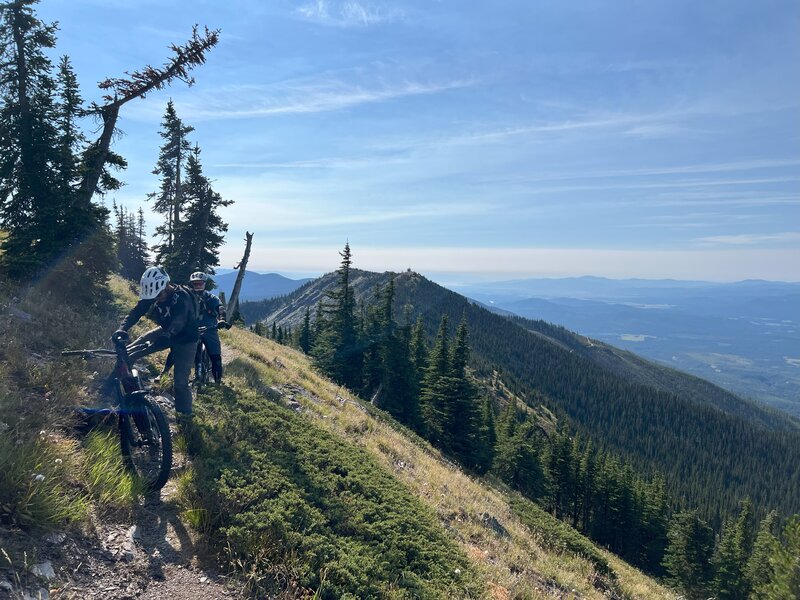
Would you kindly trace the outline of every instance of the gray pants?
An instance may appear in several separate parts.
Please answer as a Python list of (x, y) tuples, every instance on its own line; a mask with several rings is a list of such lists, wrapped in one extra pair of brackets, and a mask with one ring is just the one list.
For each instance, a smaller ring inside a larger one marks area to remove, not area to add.
[(189, 382), (189, 377), (193, 365), (197, 342), (169, 345), (163, 337), (163, 330), (158, 328), (148, 332), (133, 342), (131, 346), (147, 341), (154, 342), (146, 351), (131, 353), (130, 358), (131, 362), (141, 357), (167, 348), (171, 349), (171, 355), (174, 366), (174, 394), (176, 411), (188, 415), (192, 413), (192, 394)]

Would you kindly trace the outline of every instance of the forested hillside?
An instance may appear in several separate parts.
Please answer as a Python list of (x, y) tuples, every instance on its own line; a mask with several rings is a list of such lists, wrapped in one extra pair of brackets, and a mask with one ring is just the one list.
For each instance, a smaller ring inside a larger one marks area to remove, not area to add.
[[(669, 490), (686, 505), (698, 508), (704, 517), (719, 525), (722, 516), (736, 512), (739, 501), (750, 496), (760, 515), (775, 507), (786, 515), (800, 510), (800, 438), (796, 422), (736, 397), (702, 380), (660, 367), (598, 343), (580, 339), (566, 330), (542, 322), (505, 318), (488, 311), (412, 272), (376, 274), (354, 270), (351, 281), (357, 301), (368, 304), (375, 291), (394, 277), (396, 313), (410, 323), (421, 317), (431, 338), (444, 314), (455, 324), (465, 315), (473, 348), (471, 365), (483, 376), (498, 372), (506, 385), (533, 407), (541, 404), (566, 417), (573, 431), (629, 460), (641, 473), (663, 473)], [(302, 287), (289, 296), (258, 303), (242, 303), (241, 312), (249, 322), (257, 318), (289, 328), (299, 328), (307, 307), (312, 312), (336, 282), (335, 275), (328, 275)]]

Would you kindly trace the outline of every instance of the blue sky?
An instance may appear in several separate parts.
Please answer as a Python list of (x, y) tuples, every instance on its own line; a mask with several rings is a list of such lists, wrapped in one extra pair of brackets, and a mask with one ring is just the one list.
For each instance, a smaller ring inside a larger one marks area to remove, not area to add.
[(70, 54), (87, 100), (98, 99), (97, 80), (166, 59), (168, 43), (185, 41), (194, 23), (222, 29), (220, 44), (197, 71), (193, 88), (178, 84), (124, 108), (119, 125), (124, 134), (114, 146), (130, 163), (116, 201), (135, 209), (158, 184), (152, 171), (160, 142), (158, 130), (167, 100), (173, 98), (180, 117), (196, 129), (190, 138), (201, 146), (204, 167), (223, 196), (236, 202), (222, 214), (231, 225), (222, 267), (231, 267), (242, 253), (244, 230), (255, 231), (252, 268), (263, 271), (318, 273), (336, 269), (344, 242), (350, 240), (356, 267), (378, 270), (411, 268), (439, 280), (583, 275), (724, 280), (758, 278), (800, 281), (800, 2), (788, 1), (457, 1), (297, 1), (43, 0), (37, 11), (43, 19), (60, 21), (58, 54)]

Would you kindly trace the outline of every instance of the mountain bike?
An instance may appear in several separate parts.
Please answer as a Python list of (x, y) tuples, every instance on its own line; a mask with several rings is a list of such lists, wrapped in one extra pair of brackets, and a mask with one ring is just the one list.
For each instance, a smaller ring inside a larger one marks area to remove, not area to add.
[(80, 356), (85, 360), (101, 357), (116, 357), (116, 364), (112, 373), (114, 388), (111, 408), (96, 410), (94, 414), (115, 416), (117, 420), (121, 450), (126, 467), (140, 480), (147, 492), (161, 489), (167, 481), (172, 467), (172, 439), (167, 421), (153, 394), (143, 384), (137, 369), (129, 364), (129, 355), (147, 348), (149, 343), (127, 346), (123, 341), (115, 342), (115, 349), (64, 350), (61, 356)]
[(212, 363), (206, 347), (202, 337), (205, 332), (217, 328), (216, 324), (215, 326), (199, 327), (200, 338), (198, 341), (197, 352), (195, 356), (195, 381), (197, 386), (200, 387), (208, 383), (212, 375)]

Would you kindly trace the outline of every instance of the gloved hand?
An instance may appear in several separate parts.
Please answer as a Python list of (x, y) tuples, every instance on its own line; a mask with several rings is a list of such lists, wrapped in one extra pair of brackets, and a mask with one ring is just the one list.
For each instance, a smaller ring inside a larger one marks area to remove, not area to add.
[(217, 328), (220, 329), (225, 329), (227, 330), (231, 328), (231, 324), (223, 320), (219, 320), (217, 324)]
[(127, 341), (129, 338), (128, 332), (122, 329), (119, 329), (113, 333), (111, 337), (111, 341), (115, 344)]

